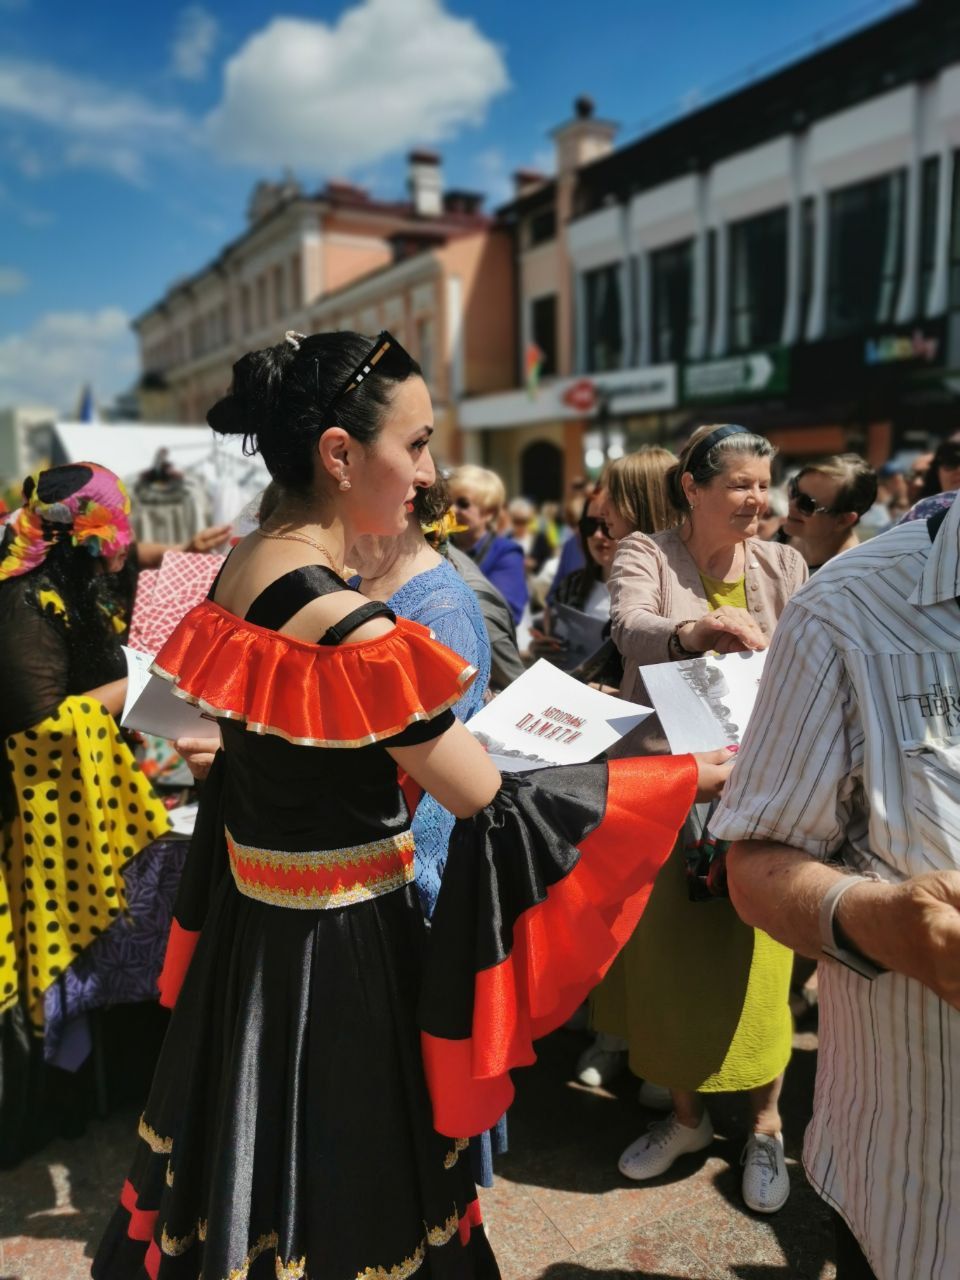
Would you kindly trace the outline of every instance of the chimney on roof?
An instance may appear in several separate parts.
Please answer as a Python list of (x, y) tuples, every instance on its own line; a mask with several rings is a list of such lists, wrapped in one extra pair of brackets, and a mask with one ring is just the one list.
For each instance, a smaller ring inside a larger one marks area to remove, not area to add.
[(481, 212), (485, 197), (483, 193), (474, 192), (466, 190), (451, 190), (443, 193), (443, 209), (447, 213), (475, 215)]
[(443, 207), (442, 194), (442, 176), (440, 156), (433, 152), (419, 150), (408, 153), (408, 187), (416, 215), (427, 217), (435, 217), (440, 215)]
[(548, 180), (543, 173), (532, 169), (519, 169), (513, 172), (514, 192), (516, 198), (520, 198)]
[(574, 118), (553, 130), (556, 152), (556, 170), (558, 175), (567, 174), (609, 153), (613, 147), (613, 143), (618, 127), (615, 123), (595, 118), (594, 100), (586, 95), (579, 95), (574, 102)]

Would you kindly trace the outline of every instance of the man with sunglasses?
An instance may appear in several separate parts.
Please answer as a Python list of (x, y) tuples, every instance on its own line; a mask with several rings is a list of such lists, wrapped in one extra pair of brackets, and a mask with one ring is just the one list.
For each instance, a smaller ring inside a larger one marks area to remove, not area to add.
[(835, 556), (859, 545), (858, 527), (860, 519), (874, 505), (878, 486), (876, 472), (856, 454), (845, 454), (828, 458), (805, 467), (788, 482), (788, 515), (781, 529), (803, 555), (811, 574)]

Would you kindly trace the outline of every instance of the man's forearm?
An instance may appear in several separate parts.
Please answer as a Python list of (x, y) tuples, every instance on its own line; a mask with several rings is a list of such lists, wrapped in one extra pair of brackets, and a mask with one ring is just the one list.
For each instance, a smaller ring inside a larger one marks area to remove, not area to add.
[[(743, 841), (732, 844), (727, 861), (730, 898), (742, 919), (800, 953), (815, 959), (822, 956), (819, 917), (823, 897), (835, 882), (845, 876), (842, 870), (823, 864), (797, 848), (768, 841)], [(853, 884), (838, 904), (835, 917), (840, 942), (879, 966), (915, 977), (938, 989), (938, 975), (930, 973), (922, 951), (925, 941), (923, 926), (924, 903), (911, 888), (916, 880), (899, 886), (876, 881)], [(934, 906), (946, 912), (949, 943), (950, 907), (934, 899)]]
[(813, 958), (820, 956), (819, 908), (825, 893), (843, 873), (793, 847), (769, 841), (739, 841), (732, 844), (727, 856), (727, 866), (729, 893), (735, 909), (745, 922), (760, 929), (800, 954)]

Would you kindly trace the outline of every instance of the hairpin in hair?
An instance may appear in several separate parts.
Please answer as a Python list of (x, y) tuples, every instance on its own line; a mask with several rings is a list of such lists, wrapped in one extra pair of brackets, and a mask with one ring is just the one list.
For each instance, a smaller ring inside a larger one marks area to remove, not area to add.
[(306, 335), (293, 330), (289, 330), (285, 332), (285, 342), (291, 346), (295, 352), (299, 352), (301, 341), (306, 339)]

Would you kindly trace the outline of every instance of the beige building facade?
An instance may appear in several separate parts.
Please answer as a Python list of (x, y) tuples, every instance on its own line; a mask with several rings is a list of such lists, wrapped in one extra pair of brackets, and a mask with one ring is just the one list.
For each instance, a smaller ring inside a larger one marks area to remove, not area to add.
[(463, 394), (482, 394), (512, 385), (516, 377), (512, 241), (480, 211), (481, 197), (465, 192), (442, 192), (439, 156), (418, 151), (409, 157), (409, 201), (387, 202), (372, 199), (361, 187), (332, 182), (316, 195), (305, 195), (295, 181), (257, 184), (248, 211), (248, 228), (197, 274), (176, 283), (134, 322), (141, 354), (139, 397), (143, 421), (202, 422), (208, 409), (230, 383), (232, 364), (246, 351), (275, 344), (289, 328), (306, 332), (335, 327), (374, 333), (389, 327), (424, 365), (438, 400), (438, 441), (452, 460), (459, 456), (454, 429), (456, 400)]

